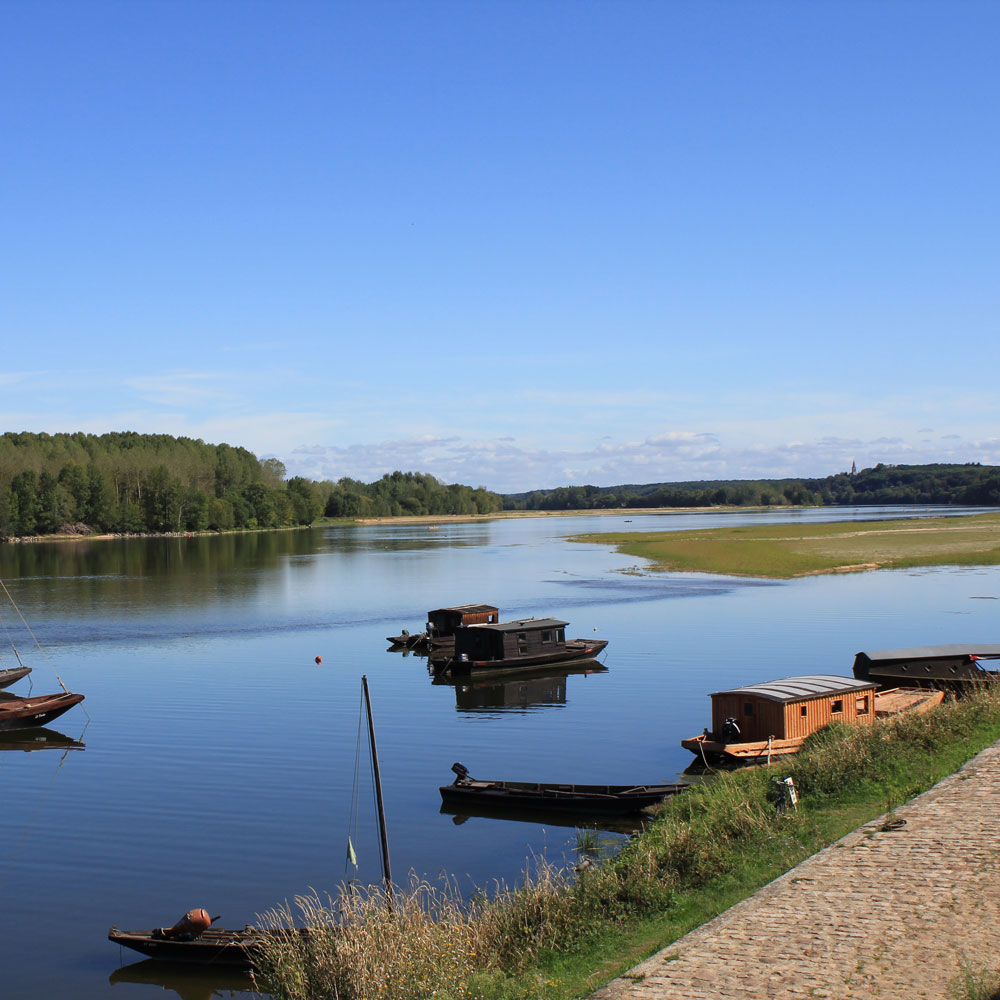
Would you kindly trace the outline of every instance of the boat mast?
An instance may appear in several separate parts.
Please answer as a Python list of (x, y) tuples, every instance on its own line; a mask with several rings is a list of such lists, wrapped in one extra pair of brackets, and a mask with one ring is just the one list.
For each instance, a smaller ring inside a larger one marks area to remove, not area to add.
[(389, 853), (378, 758), (373, 723), (371, 703), (366, 675), (362, 675), (362, 680), (366, 709), (373, 765), (373, 771), (380, 836), (384, 878), (387, 894), (391, 903), (393, 895)]

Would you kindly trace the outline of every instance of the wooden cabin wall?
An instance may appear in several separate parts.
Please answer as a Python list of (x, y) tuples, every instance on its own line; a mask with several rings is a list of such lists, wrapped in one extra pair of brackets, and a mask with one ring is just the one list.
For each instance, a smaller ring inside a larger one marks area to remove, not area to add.
[[(836, 720), (850, 724), (874, 721), (874, 693), (869, 690), (820, 697), (799, 702), (781, 703), (751, 695), (721, 694), (713, 697), (712, 726), (714, 732), (720, 733), (727, 718), (735, 718), (745, 741), (765, 740), (769, 737), (780, 739), (803, 738)], [(752, 705), (753, 715), (746, 714), (746, 705)], [(833, 710), (838, 701), (841, 709), (838, 713)]]

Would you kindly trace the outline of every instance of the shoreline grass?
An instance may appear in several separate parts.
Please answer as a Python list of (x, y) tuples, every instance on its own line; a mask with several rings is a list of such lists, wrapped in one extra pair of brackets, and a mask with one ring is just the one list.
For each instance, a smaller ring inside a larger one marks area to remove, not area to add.
[(570, 541), (614, 546), (621, 553), (649, 560), (653, 571), (696, 572), (778, 578), (890, 568), (895, 569), (937, 565), (1000, 565), (1000, 512), (967, 516), (888, 521), (758, 525), (673, 532), (585, 534), (570, 536)]
[(442, 1000), (564, 1000), (585, 995), (749, 895), (827, 845), (935, 784), (1000, 737), (1000, 689), (992, 688), (920, 715), (900, 717), (870, 726), (833, 726), (811, 737), (798, 755), (780, 763), (781, 776), (792, 776), (801, 796), (798, 811), (779, 815), (774, 805), (773, 767), (727, 772), (666, 802), (654, 820), (609, 860), (576, 873), (536, 859), (516, 888), (498, 883), (466, 900), (452, 886), (415, 881), (397, 891), (394, 911), (380, 888), (371, 887), (361, 894), (342, 891), (325, 901), (313, 894), (263, 916), (265, 926), (306, 925), (317, 929), (306, 938), (277, 946), (261, 964), (257, 982), (280, 1000), (416, 1000), (432, 995)]

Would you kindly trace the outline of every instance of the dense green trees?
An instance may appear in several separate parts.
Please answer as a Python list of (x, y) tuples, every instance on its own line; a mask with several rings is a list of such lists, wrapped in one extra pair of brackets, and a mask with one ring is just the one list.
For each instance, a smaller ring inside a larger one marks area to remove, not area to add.
[(0, 436), (0, 537), (47, 535), (67, 530), (114, 533), (175, 532), (284, 527), (311, 523), (322, 514), (340, 517), (491, 513), (502, 509), (500, 495), (460, 485), (444, 485), (430, 475), (396, 472), (368, 485), (349, 479), (318, 483), (296, 475), (286, 480), (286, 467), (275, 458), (260, 460), (246, 449), (185, 438), (124, 432), (103, 435), (7, 433)]
[(591, 486), (559, 488), (505, 496), (505, 510), (547, 510), (676, 507), (804, 505), (823, 504), (832, 505), (931, 504), (1000, 505), (1000, 469), (971, 463), (964, 465), (895, 466), (880, 464), (852, 475), (843, 473), (819, 479), (691, 482), (671, 484), (629, 485), (601, 488)]

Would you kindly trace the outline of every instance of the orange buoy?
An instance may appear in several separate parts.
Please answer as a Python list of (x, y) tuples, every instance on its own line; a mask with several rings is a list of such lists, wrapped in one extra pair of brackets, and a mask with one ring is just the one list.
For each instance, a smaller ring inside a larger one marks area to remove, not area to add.
[(170, 927), (161, 929), (162, 935), (167, 938), (184, 939), (192, 939), (197, 937), (211, 926), (212, 920), (207, 911), (203, 909), (191, 909), (180, 920)]
[(322, 663), (322, 657), (318, 655), (315, 658), (315, 663), (318, 665)]

